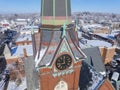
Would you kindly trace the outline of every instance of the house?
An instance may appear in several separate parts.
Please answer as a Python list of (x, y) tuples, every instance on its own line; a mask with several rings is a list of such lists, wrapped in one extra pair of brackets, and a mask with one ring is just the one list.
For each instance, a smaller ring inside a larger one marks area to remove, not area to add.
[(8, 20), (4, 20), (0, 22), (2, 27), (6, 28), (10, 28), (10, 22), (9, 24)]
[(37, 33), (39, 29), (39, 26), (30, 26), (26, 25), (20, 30), (20, 34), (31, 34), (31, 32), (33, 29), (35, 33)]
[[(116, 47), (114, 46), (112, 46), (112, 44), (108, 42), (101, 40), (96, 39), (94, 40), (90, 40), (84, 39), (82, 40), (81, 38), (80, 43), (81, 41), (80, 45), (82, 48), (93, 47), (99, 47), (100, 53), (102, 57), (102, 59), (104, 63), (104, 64), (111, 63), (113, 59)], [(84, 43), (85, 42), (87, 43)]]
[(109, 33), (109, 28), (107, 27), (105, 27), (99, 24), (86, 24), (88, 25), (83, 25), (82, 27), (83, 31), (88, 32), (92, 32), (94, 34), (105, 33)]
[(19, 18), (15, 20), (16, 25), (21, 25), (22, 26), (27, 25), (27, 19), (23, 19)]
[(24, 53), (24, 49), (25, 49), (28, 55), (29, 56), (33, 55), (32, 45), (31, 45), (17, 46), (13, 47), (10, 49), (6, 43), (4, 51), (4, 55), (6, 59), (7, 64), (9, 64), (17, 62), (21, 62), (21, 59), (23, 61), (25, 56)]

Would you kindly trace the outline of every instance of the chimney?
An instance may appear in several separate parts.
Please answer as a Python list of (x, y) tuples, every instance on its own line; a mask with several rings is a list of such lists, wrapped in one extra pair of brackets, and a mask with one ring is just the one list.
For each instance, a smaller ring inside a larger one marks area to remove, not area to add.
[(23, 49), (24, 55), (24, 57), (27, 57), (27, 53), (26, 48)]

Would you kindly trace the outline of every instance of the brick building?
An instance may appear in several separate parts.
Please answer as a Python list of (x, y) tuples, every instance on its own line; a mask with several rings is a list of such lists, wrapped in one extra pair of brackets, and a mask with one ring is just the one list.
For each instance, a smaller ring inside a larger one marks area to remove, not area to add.
[[(63, 1), (58, 0), (54, 1), (55, 0), (42, 0), (42, 3), (44, 3), (44, 5), (42, 4), (43, 11), (42, 12), (41, 16), (42, 26), (40, 27), (39, 34), (33, 34), (32, 39), (33, 37), (33, 45), (36, 58), (35, 61), (35, 65), (38, 71), (39, 80), (40, 86), (40, 90), (60, 90), (58, 89), (65, 90), (78, 90), (79, 86), (78, 87), (79, 80), (78, 82), (79, 77), (82, 59), (86, 58), (85, 57), (85, 56), (79, 47), (77, 42), (78, 42), (76, 35), (75, 28), (75, 26), (71, 24), (71, 15), (70, 0), (66, 1), (62, 0)], [(54, 10), (53, 5), (55, 5), (55, 13)], [(39, 38), (39, 39), (41, 41), (35, 40)], [(62, 7), (60, 6), (63, 5)], [(47, 85), (48, 87), (45, 86)], [(50, 8), (51, 6), (51, 10)], [(54, 16), (54, 20), (53, 18)]]
[(99, 47), (101, 54), (101, 55), (103, 59), (104, 64), (111, 63), (113, 59), (115, 52), (116, 47)]
[(32, 45), (31, 45), (17, 46), (10, 49), (8, 45), (7, 44), (5, 45), (4, 54), (7, 64), (9, 64), (17, 62), (21, 62), (21, 60), (24, 61), (24, 55), (25, 57), (24, 52), (24, 48), (26, 51), (28, 56), (32, 56), (33, 54)]
[[(71, 6), (70, 1), (72, 0), (41, 0), (41, 22), (42, 24), (40, 28), (38, 33), (32, 33), (33, 46), (33, 50), (34, 56), (32, 57), (26, 57), (25, 61), (28, 62), (29, 64), (26, 64), (27, 80), (27, 84), (28, 90), (33, 90), (37, 89), (42, 90), (79, 90), (80, 86), (79, 85), (79, 79), (83, 79), (87, 77), (85, 75), (84, 78), (80, 78), (81, 72), (82, 63), (86, 56), (83, 52), (79, 46), (78, 42), (78, 38), (77, 33), (75, 29), (75, 25), (73, 24), (71, 24)], [(101, 82), (104, 78), (98, 74), (98, 77), (97, 82), (106, 87), (107, 88), (108, 88), (107, 85), (111, 85), (112, 84), (107, 84), (103, 85), (105, 83)], [(92, 73), (95, 80), (96, 77), (94, 71), (94, 69)], [(35, 62), (31, 63), (31, 60), (35, 60)], [(28, 67), (30, 63), (31, 67), (29, 69)], [(34, 79), (36, 79), (35, 77), (37, 74), (37, 80)], [(99, 89), (101, 90), (105, 90), (103, 86), (103, 89)], [(112, 88), (110, 88), (110, 90), (115, 90)], [(38, 86), (34, 86), (36, 85), (37, 82)], [(61, 6), (62, 4), (62, 8)]]

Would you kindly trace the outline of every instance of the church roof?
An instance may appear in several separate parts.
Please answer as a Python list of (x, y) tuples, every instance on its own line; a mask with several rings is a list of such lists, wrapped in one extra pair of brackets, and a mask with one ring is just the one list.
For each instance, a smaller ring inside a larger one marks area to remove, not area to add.
[[(62, 35), (62, 30), (53, 30), (55, 31), (51, 30), (42, 30), (41, 33), (42, 37), (41, 44), (41, 49), (38, 56), (38, 60), (36, 60), (37, 64), (38, 67), (42, 66), (49, 65), (53, 62), (52, 61), (56, 54), (56, 50), (57, 51), (59, 46), (60, 46), (62, 40), (61, 35), (62, 37), (61, 33)], [(70, 46), (75, 57), (80, 59), (84, 57), (83, 53), (81, 53), (79, 47), (78, 49), (78, 44), (76, 42), (76, 37), (74, 32), (71, 28), (70, 30), (67, 30), (66, 33), (66, 38), (69, 43), (69, 47)], [(69, 33), (73, 33), (75, 35), (73, 35)], [(44, 52), (44, 54), (40, 54), (43, 52)], [(74, 43), (73, 41), (74, 39)], [(42, 50), (44, 51), (41, 51)]]
[(96, 71), (101, 72), (106, 72), (105, 68), (101, 55), (98, 47), (92, 47), (88, 48), (82, 49), (83, 51), (87, 57), (85, 60), (85, 63), (86, 61), (89, 65), (93, 66)]

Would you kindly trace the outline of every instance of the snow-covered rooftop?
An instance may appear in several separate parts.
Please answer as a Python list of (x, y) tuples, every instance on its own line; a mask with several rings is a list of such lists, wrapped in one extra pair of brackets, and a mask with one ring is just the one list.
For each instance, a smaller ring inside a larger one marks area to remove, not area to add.
[(87, 30), (89, 30), (91, 28), (101, 28), (103, 26), (99, 24), (87, 24), (89, 25), (84, 25), (83, 28)]
[(90, 28), (95, 27), (102, 27), (102, 25), (98, 24), (88, 24), (83, 26), (86, 28)]
[[(35, 59), (35, 67), (37, 67), (43, 56), (44, 55), (47, 48), (42, 48), (38, 56), (38, 51)], [(39, 55), (39, 59), (38, 57)], [(49, 62), (48, 61), (48, 63), (49, 63)]]
[(25, 26), (24, 29), (33, 29), (31, 28), (35, 29), (38, 29), (40, 27), (36, 26)]
[(21, 34), (26, 34), (24, 33), (29, 34), (31, 34), (31, 32), (33, 29), (35, 33), (38, 32), (39, 28), (38, 26), (24, 26), (20, 31)]
[(27, 41), (25, 40), (29, 41), (33, 41), (32, 40), (31, 34), (22, 34), (17, 38), (16, 42)]
[(98, 35), (105, 38), (112, 39), (113, 40), (116, 34), (117, 36), (118, 33), (105, 34), (100, 33), (101, 34), (96, 34)]
[(23, 49), (25, 48), (27, 52), (28, 57), (29, 56), (33, 55), (33, 52), (32, 45), (25, 45), (23, 46), (17, 46), (12, 48), (12, 56), (19, 56), (20, 57), (24, 55)]
[(16, 19), (16, 21), (27, 21), (27, 19), (23, 19), (20, 18)]
[(101, 34), (96, 34), (102, 37), (110, 39), (114, 39), (115, 34), (107, 34), (99, 33)]
[(104, 41), (98, 40), (87, 40), (87, 44), (92, 46), (105, 47), (112, 47), (112, 44), (109, 43)]

